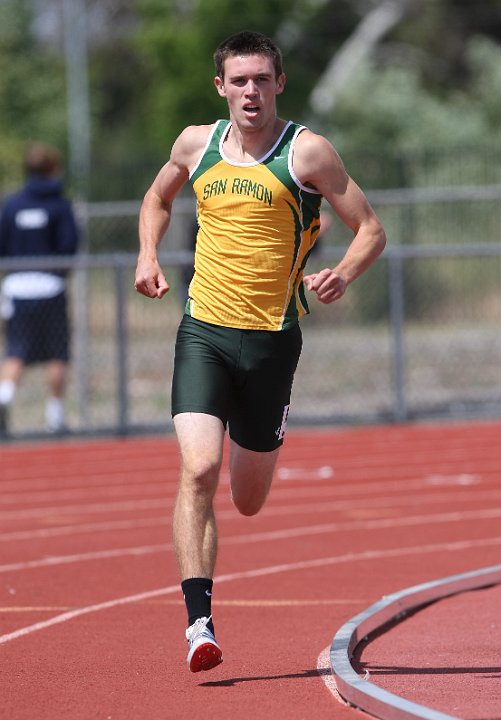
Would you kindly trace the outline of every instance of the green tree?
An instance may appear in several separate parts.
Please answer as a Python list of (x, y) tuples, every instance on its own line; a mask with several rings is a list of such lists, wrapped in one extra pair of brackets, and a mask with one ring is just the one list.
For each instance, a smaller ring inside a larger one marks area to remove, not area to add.
[(225, 109), (213, 86), (214, 70), (212, 64), (212, 53), (219, 42), (227, 36), (241, 29), (258, 29), (267, 34), (273, 35), (281, 17), (287, 14), (288, 0), (270, 0), (266, 3), (247, 3), (235, 10), (235, 5), (229, 0), (200, 0), (196, 3), (159, 0), (137, 0), (137, 8), (141, 21), (136, 43), (150, 71), (150, 79), (145, 100), (148, 111), (149, 136), (143, 140), (154, 149), (167, 149), (186, 124), (206, 123), (225, 113)]
[(26, 0), (4, 0), (0, 5), (0, 163), (3, 170), (2, 187), (9, 187), (19, 181), (21, 152), (27, 141), (37, 139), (55, 144), (64, 152), (66, 148), (66, 129), (64, 96), (64, 67), (60, 55), (56, 52), (41, 48), (32, 33), (33, 11), (30, 3)]
[[(288, 90), (279, 98), (280, 115), (313, 123), (332, 138), (341, 151), (368, 157), (392, 150), (481, 143), (496, 134), (500, 119), (499, 42), (501, 38), (501, 3), (497, 0), (405, 0), (409, 10), (398, 25), (378, 42), (368, 62), (358, 68), (334, 113), (321, 121), (312, 117), (307, 106), (309, 95), (331, 59), (375, 4), (372, 0), (276, 0), (245, 4), (237, 8), (228, 0), (86, 0), (89, 17), (89, 76), (90, 80), (93, 198), (138, 197), (152, 173), (167, 157), (172, 142), (186, 124), (210, 122), (227, 111), (213, 86), (212, 51), (225, 36), (242, 29), (259, 30), (274, 37), (283, 48)], [(17, 167), (22, 146), (29, 138), (42, 138), (66, 149), (66, 86), (61, 25), (57, 19), (61, 0), (1, 0), (0, 5), (0, 162), (10, 175)], [(52, 28), (41, 37), (34, 22), (42, 11), (51, 13)], [(369, 161), (375, 179), (380, 160)], [(400, 177), (398, 169), (385, 183), (397, 183)]]

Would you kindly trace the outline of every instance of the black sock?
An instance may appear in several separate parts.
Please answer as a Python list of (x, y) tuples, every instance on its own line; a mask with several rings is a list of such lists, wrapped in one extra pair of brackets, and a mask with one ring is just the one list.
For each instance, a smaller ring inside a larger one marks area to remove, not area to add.
[[(199, 617), (210, 617), (212, 613), (211, 609), (211, 605), (213, 581), (209, 578), (190, 578), (182, 581), (181, 586), (185, 601), (188, 614), (188, 625), (191, 626)], [(211, 619), (207, 625), (210, 631), (214, 633), (214, 627)]]

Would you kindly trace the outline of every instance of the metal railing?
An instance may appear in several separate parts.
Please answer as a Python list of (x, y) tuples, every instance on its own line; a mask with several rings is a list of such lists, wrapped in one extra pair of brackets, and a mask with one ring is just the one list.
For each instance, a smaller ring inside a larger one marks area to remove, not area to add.
[[(311, 314), (302, 320), (304, 347), (295, 380), (290, 422), (295, 424), (397, 422), (426, 418), (492, 417), (501, 415), (501, 297), (501, 246), (493, 243), (471, 245), (389, 246), (373, 268), (354, 283), (341, 301), (327, 307), (311, 299)], [(68, 269), (73, 347), (67, 402), (70, 430), (74, 435), (123, 434), (170, 431), (170, 384), (176, 329), (183, 310), (185, 288), (183, 272), (192, 260), (191, 252), (179, 250), (162, 253), (161, 260), (172, 289), (162, 301), (145, 299), (133, 290), (136, 253), (85, 255), (53, 261), (0, 261), (0, 273), (19, 269), (51, 268)], [(43, 436), (44, 366), (28, 368), (12, 409), (12, 439)], [(343, 250), (326, 246), (310, 259), (309, 269), (334, 263)], [(3, 335), (0, 350), (3, 355)]]

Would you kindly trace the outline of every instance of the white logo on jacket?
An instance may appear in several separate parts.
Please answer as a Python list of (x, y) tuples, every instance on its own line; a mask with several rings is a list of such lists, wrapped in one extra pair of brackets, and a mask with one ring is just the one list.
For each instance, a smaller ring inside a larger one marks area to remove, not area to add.
[(28, 230), (33, 230), (47, 227), (49, 220), (48, 212), (42, 208), (32, 208), (30, 209), (24, 209), (17, 212), (15, 218), (16, 225), (19, 229)]

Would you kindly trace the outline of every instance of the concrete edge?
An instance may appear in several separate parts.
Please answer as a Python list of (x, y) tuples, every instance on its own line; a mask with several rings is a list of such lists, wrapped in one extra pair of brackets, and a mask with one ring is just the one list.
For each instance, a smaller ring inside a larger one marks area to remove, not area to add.
[(410, 611), (442, 598), (470, 590), (501, 583), (501, 565), (497, 565), (411, 587), (385, 597), (354, 617), (342, 626), (334, 636), (330, 651), (330, 661), (339, 695), (351, 705), (383, 720), (409, 720), (418, 718), (425, 720), (458, 720), (454, 717), (412, 702), (378, 687), (356, 673), (350, 662), (355, 649), (360, 642), (376, 630), (391, 621), (403, 619)]

